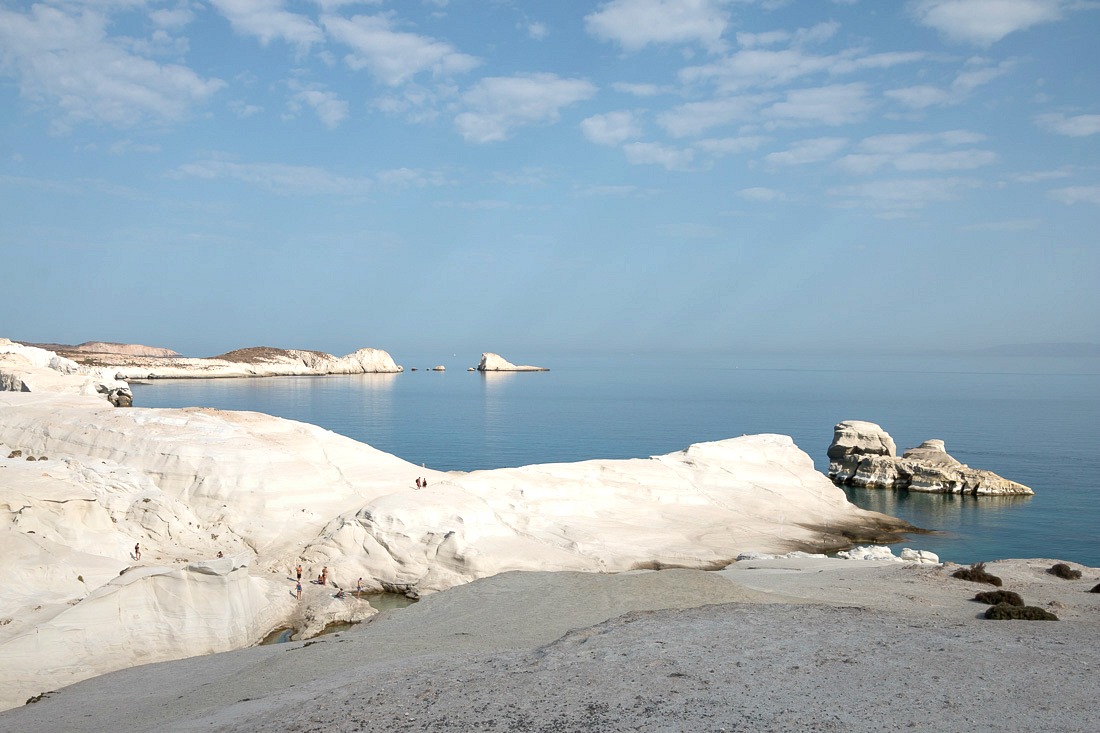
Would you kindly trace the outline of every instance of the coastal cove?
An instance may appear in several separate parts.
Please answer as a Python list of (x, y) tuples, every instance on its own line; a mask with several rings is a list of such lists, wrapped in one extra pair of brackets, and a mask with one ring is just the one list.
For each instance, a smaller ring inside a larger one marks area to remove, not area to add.
[(404, 373), (216, 380), (167, 380), (133, 384), (135, 407), (198, 406), (261, 412), (315, 424), (435, 470), (471, 470), (604, 458), (630, 458), (664, 454), (698, 442), (759, 433), (789, 434), (823, 472), (833, 424), (850, 418), (877, 422), (893, 436), (900, 451), (930, 438), (944, 439), (949, 453), (970, 466), (991, 470), (1035, 489), (1035, 497), (964, 497), (848, 488), (849, 497), (859, 506), (897, 516), (936, 533), (916, 536), (902, 543), (934, 551), (944, 559), (964, 563), (1008, 557), (1055, 557), (1100, 566), (1100, 539), (1095, 531), (1100, 511), (1093, 495), (1100, 470), (1100, 364), (1096, 358), (886, 357), (852, 360), (782, 357), (729, 358), (603, 357), (523, 354), (522, 360), (549, 366), (551, 371), (527, 374), (466, 372), (467, 363), (445, 361), (447, 372), (409, 369), (439, 363), (438, 357), (394, 357), (407, 368)]

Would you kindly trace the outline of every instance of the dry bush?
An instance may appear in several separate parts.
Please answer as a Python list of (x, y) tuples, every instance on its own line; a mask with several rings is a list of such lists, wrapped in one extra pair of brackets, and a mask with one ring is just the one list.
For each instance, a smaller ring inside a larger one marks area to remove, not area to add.
[(1068, 564), (1063, 563), (1059, 563), (1052, 566), (1047, 572), (1060, 578), (1070, 580), (1080, 579), (1082, 576), (1082, 571), (1071, 568)]
[(1021, 597), (1017, 593), (1012, 591), (999, 590), (995, 591), (980, 592), (976, 595), (974, 600), (992, 605), (996, 605), (1002, 603), (1006, 603), (1013, 606), (1023, 606), (1025, 605)]
[(1005, 603), (1000, 603), (989, 608), (985, 614), (986, 619), (1001, 620), (1058, 620), (1056, 615), (1041, 608), (1030, 606), (1015, 606)]
[(953, 577), (969, 581), (991, 584), (997, 587), (1002, 587), (1002, 580), (998, 577), (991, 574), (985, 571), (985, 562), (974, 564), (968, 568), (962, 568), (955, 571), (952, 575)]

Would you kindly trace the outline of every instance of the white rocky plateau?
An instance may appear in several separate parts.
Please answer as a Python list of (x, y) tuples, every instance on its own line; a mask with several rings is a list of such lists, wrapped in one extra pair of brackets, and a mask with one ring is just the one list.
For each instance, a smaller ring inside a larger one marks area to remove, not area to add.
[(275, 376), (308, 376), (334, 374), (396, 373), (404, 371), (385, 350), (366, 347), (341, 357), (318, 351), (261, 347), (239, 349), (216, 357), (200, 358), (173, 356), (170, 350), (151, 347), (91, 342), (66, 349), (64, 353), (81, 364), (100, 369), (118, 379), (129, 381), (164, 379), (264, 377)]
[(935, 439), (927, 440), (897, 457), (895, 444), (890, 435), (877, 424), (864, 421), (844, 421), (835, 426), (833, 440), (828, 450), (829, 463), (828, 476), (837, 483), (869, 488), (900, 489), (928, 493), (949, 493), (975, 495), (1030, 495), (1034, 493), (1031, 488), (1004, 478), (988, 470), (970, 468), (948, 454), (943, 440)]
[[(596, 460), (462, 473), (429, 470), (318, 427), (257, 413), (203, 409), (116, 408), (103, 397), (118, 386), (111, 376), (5, 340), (1, 343), (0, 378), (12, 391), (0, 392), (0, 545), (7, 564), (0, 590), (0, 710), (42, 693), (110, 670), (254, 645), (272, 630), (286, 626), (305, 639), (333, 621), (358, 621), (375, 613), (368, 602), (353, 595), (336, 597), (338, 589), (391, 590), (419, 597), (507, 571), (567, 570), (606, 573), (665, 567), (718, 569), (744, 552), (828, 551), (850, 546), (855, 541), (892, 539), (911, 527), (902, 521), (855, 507), (785, 435), (757, 435), (694, 445), (669, 455), (627, 460)], [(293, 566), (304, 566), (303, 599), (295, 599)], [(311, 583), (327, 566), (328, 584)], [(426, 477), (429, 489), (416, 489), (415, 478)]]
[(550, 371), (544, 367), (525, 365), (517, 365), (513, 364), (497, 354), (490, 352), (484, 352), (476, 369), (482, 372), (492, 372), (507, 371), (511, 372)]

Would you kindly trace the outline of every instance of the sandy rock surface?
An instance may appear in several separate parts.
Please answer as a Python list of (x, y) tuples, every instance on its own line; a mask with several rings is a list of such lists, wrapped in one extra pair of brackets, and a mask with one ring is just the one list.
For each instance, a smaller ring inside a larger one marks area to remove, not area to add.
[(347, 632), (306, 643), (259, 648), (131, 669), (91, 680), (48, 695), (38, 702), (0, 715), (0, 725), (23, 731), (439, 731), (864, 731), (903, 730), (969, 733), (995, 720), (1007, 730), (1089, 732), (1100, 683), (1100, 595), (1085, 592), (1100, 579), (1100, 570), (1086, 568), (1080, 581), (1064, 581), (1047, 573), (1051, 560), (1012, 560), (987, 566), (1032, 603), (1058, 610), (1059, 622), (988, 621), (980, 617), (986, 606), (968, 600), (985, 586), (949, 577), (953, 568), (823, 559), (742, 561), (722, 572), (672, 570), (614, 575), (563, 573), (506, 573), (440, 593)]

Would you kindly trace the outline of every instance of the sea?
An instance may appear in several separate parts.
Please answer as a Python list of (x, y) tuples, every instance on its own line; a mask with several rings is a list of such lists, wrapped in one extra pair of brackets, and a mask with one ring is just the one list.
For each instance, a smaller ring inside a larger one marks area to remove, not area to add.
[(426, 355), (404, 360), (404, 373), (248, 379), (161, 380), (133, 385), (135, 407), (209, 407), (260, 412), (311, 423), (436, 470), (470, 470), (606, 458), (639, 458), (679, 451), (691, 444), (759, 433), (788, 434), (823, 473), (835, 423), (848, 419), (878, 423), (892, 436), (900, 452), (929, 438), (943, 439), (950, 454), (970, 467), (987, 469), (1035, 489), (1032, 497), (977, 497), (845, 488), (852, 503), (901, 518), (928, 532), (911, 535), (894, 546), (930, 550), (947, 560), (963, 564), (1006, 558), (1052, 558), (1100, 568), (1100, 357), (917, 356), (913, 357), (738, 356), (556, 355), (524, 355), (522, 363), (548, 367), (546, 372), (484, 373), (466, 370), (478, 360)]

